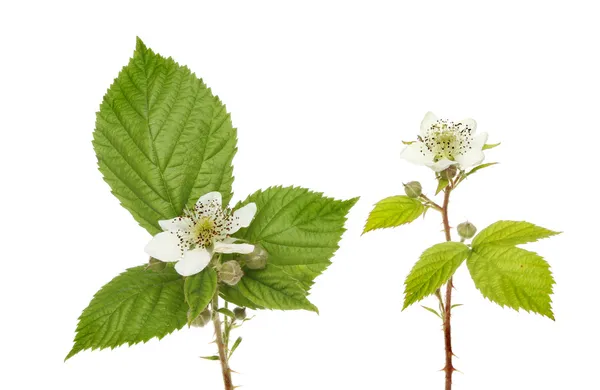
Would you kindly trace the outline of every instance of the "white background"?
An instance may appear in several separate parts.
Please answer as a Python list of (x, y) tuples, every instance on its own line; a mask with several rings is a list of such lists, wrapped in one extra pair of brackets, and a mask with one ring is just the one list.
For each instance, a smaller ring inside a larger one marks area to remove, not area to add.
[(360, 235), (365, 218), (376, 200), (402, 192), (401, 181), (420, 180), (429, 193), (435, 188), (430, 170), (400, 161), (401, 140), (413, 139), (426, 110), (454, 119), (472, 116), (500, 147), (488, 152), (486, 160), (502, 162), (472, 177), (454, 194), (450, 221), (456, 224), (468, 218), (481, 229), (499, 219), (524, 219), (565, 234), (527, 247), (544, 255), (551, 264), (557, 283), (553, 297), (556, 323), (536, 315), (505, 310), (481, 298), (464, 267), (457, 271), (455, 301), (466, 305), (456, 309), (453, 324), (456, 361), (455, 389), (598, 389), (598, 231), (598, 173), (600, 85), (598, 47), (600, 28), (592, 2), (435, 2), (429, 1), (352, 3), (227, 1), (202, 6), (200, 2), (5, 2), (0, 7), (0, 81), (1, 257), (0, 387), (4, 389), (218, 389), (222, 387), (218, 363), (197, 358), (214, 353), (210, 329), (186, 329), (146, 345), (82, 353), (63, 364), (63, 358), (70, 349), (78, 315), (101, 286), (127, 267), (142, 264), (147, 258), (142, 249), (150, 237), (118, 203), (96, 169), (91, 142), (97, 108), (108, 86), (132, 54), (138, 34), (149, 47), (190, 67), (223, 99), (239, 132), (239, 151), (235, 159), (235, 200), (269, 184), (302, 185), (341, 199), (361, 195), (332, 266), (319, 278), (311, 296), (322, 315), (300, 312), (261, 312), (240, 331), (245, 339), (232, 361), (236, 383), (247, 389), (442, 389), (443, 346), (439, 320), (416, 305), (400, 313), (404, 278), (422, 250), (443, 239), (439, 217), (435, 212), (407, 227)]

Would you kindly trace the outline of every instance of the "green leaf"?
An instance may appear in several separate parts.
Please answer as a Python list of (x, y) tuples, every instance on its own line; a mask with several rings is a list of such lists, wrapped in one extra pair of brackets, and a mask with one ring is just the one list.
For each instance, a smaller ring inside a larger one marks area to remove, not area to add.
[(482, 150), (486, 150), (494, 148), (500, 145), (502, 143), (497, 143), (493, 144), (485, 144), (482, 149)]
[(307, 292), (314, 280), (320, 274), (331, 264), (330, 260), (338, 248), (338, 243), (343, 233), (347, 214), (358, 198), (342, 201), (336, 200), (302, 188), (294, 187), (272, 187), (266, 190), (257, 191), (235, 207), (241, 207), (250, 202), (256, 203), (258, 211), (250, 226), (239, 231), (235, 236), (254, 244), (261, 244), (268, 252), (268, 263), (276, 265), (301, 283)]
[(227, 301), (241, 307), (247, 307), (254, 310), (263, 309), (265, 308), (256, 304), (245, 297), (239, 290), (238, 286), (230, 286), (223, 284), (219, 287), (219, 293), (222, 298)]
[(208, 305), (211, 301), (216, 291), (217, 285), (217, 273), (212, 267), (206, 267), (205, 269), (198, 273), (185, 278), (184, 287), (184, 291), (185, 299), (189, 306), (189, 310), (187, 315), (188, 321), (188, 327), (193, 322)]
[(424, 211), (424, 207), (420, 200), (403, 196), (392, 196), (379, 201), (369, 215), (363, 231), (363, 234), (369, 231), (382, 228), (387, 228), (396, 227), (413, 221), (421, 215)]
[(421, 307), (430, 312), (434, 314), (441, 319), (442, 319), (442, 317), (438, 312), (438, 311), (432, 308), (421, 305)]
[(457, 242), (444, 242), (433, 246), (424, 251), (410, 272), (405, 282), (405, 297), (403, 310), (412, 304), (419, 301), (425, 297), (432, 294), (440, 287), (447, 282), (468, 255), (470, 250), (465, 244)]
[(550, 296), (554, 282), (548, 263), (540, 256), (535, 253), (516, 247), (488, 245), (475, 247), (467, 260), (467, 265), (476, 287), (480, 290), (483, 296), (503, 307), (507, 306), (517, 310), (522, 309), (540, 314), (554, 320)]
[(236, 133), (225, 107), (209, 88), (186, 67), (178, 65), (174, 60), (160, 56), (149, 49), (138, 39), (133, 57), (120, 73), (108, 90), (97, 114), (93, 144), (97, 156), (99, 169), (115, 195), (121, 203), (148, 232), (155, 234), (161, 231), (157, 221), (180, 216), (185, 206), (192, 206), (202, 194), (212, 191), (220, 191), (225, 205), (232, 196), (232, 160), (236, 150)]
[(470, 170), (465, 176), (467, 177), (476, 172), (487, 167), (489, 167), (498, 164), (497, 162), (493, 162), (491, 163), (487, 163), (479, 165)]
[(229, 353), (229, 358), (231, 357), (242, 341), (242, 337), (238, 337), (231, 348), (230, 352)]
[(277, 266), (270, 264), (264, 269), (260, 270), (245, 270), (245, 275), (237, 285), (243, 296), (257, 305), (268, 309), (287, 310), (292, 310), (303, 309), (311, 311), (318, 312), (317, 308), (309, 302), (306, 296), (307, 294), (301, 283), (297, 281)]
[(536, 241), (540, 239), (549, 237), (560, 233), (540, 227), (528, 222), (520, 221), (505, 221), (497, 221), (484, 229), (473, 239), (472, 243), (473, 249), (483, 245), (503, 245), (512, 246)]
[(233, 319), (235, 319), (235, 315), (232, 311), (228, 309), (223, 307), (224, 308), (220, 308), (216, 311), (224, 315)]
[(439, 178), (438, 181), (438, 186), (437, 186), (435, 194), (437, 195), (438, 194), (448, 186), (449, 182), (447, 179)]
[(131, 345), (147, 341), (154, 337), (161, 338), (175, 330), (181, 329), (186, 323), (188, 306), (184, 299), (184, 281), (171, 264), (161, 272), (146, 270), (146, 264), (125, 271), (100, 289), (80, 316), (73, 347), (65, 359), (67, 360), (82, 350), (112, 348), (125, 344)]
[(215, 361), (220, 359), (219, 356), (214, 355), (212, 356), (203, 356), (200, 358), (208, 360)]
[(410, 145), (416, 142), (417, 141), (403, 141), (401, 142), (405, 145)]

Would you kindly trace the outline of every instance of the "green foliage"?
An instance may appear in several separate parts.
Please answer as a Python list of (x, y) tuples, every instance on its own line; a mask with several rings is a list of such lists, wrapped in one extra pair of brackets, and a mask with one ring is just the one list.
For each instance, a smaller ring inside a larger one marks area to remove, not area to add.
[(493, 162), (491, 163), (487, 163), (479, 165), (470, 170), (465, 176), (467, 176), (467, 177), (480, 170), (494, 165), (498, 164), (497, 162)]
[(201, 195), (211, 191), (219, 191), (223, 195), (224, 205), (228, 203), (232, 194), (232, 160), (236, 150), (236, 133), (225, 107), (206, 85), (184, 66), (180, 66), (170, 58), (165, 58), (148, 49), (139, 38), (133, 57), (121, 71), (105, 95), (97, 116), (93, 143), (97, 156), (99, 168), (114, 194), (121, 203), (148, 232), (155, 234), (161, 231), (157, 220), (173, 218), (181, 214), (184, 207), (193, 205)]
[(191, 325), (192, 321), (206, 308), (212, 299), (216, 291), (217, 285), (217, 273), (212, 267), (206, 267), (205, 269), (198, 273), (185, 278), (184, 287), (184, 293), (185, 299), (189, 306), (188, 316), (188, 326)]
[(435, 192), (436, 196), (438, 194), (448, 186), (449, 182), (448, 180), (443, 178), (439, 178), (438, 181), (438, 185)]
[(424, 251), (420, 258), (413, 267), (406, 279), (405, 284), (405, 297), (403, 309), (433, 293), (444, 284), (446, 283), (456, 270), (468, 256), (470, 250), (465, 244), (456, 242), (444, 242), (433, 246)]
[(188, 306), (184, 299), (184, 280), (170, 264), (162, 271), (147, 270), (145, 265), (128, 269), (100, 289), (79, 318), (74, 345), (65, 360), (86, 349), (96, 349), (113, 348), (125, 344), (134, 344), (147, 341), (154, 337), (161, 338), (186, 324)]
[[(281, 187), (277, 186), (255, 192), (235, 207), (241, 207), (250, 202), (257, 203), (257, 214), (249, 227), (239, 231), (234, 236), (262, 246), (268, 253), (268, 264), (276, 265), (288, 275), (300, 282), (307, 292), (314, 280), (320, 274), (331, 264), (330, 259), (338, 248), (338, 243), (343, 233), (347, 214), (358, 198), (342, 201), (326, 197), (321, 194), (297, 187)], [(248, 274), (250, 270), (243, 270)], [(243, 306), (253, 306), (241, 304)]]
[(473, 249), (483, 245), (512, 246), (536, 241), (539, 239), (546, 238), (560, 233), (540, 227), (528, 222), (520, 221), (498, 221), (484, 229), (473, 239), (472, 243)]
[(547, 262), (540, 256), (535, 253), (517, 247), (485, 244), (474, 247), (467, 260), (467, 265), (476, 286), (485, 297), (503, 307), (507, 306), (517, 310), (522, 309), (540, 314), (554, 320), (550, 296), (554, 282)]
[(413, 221), (421, 215), (424, 211), (424, 207), (421, 201), (407, 196), (393, 196), (384, 199), (378, 202), (370, 213), (363, 231), (363, 234), (369, 231), (382, 228), (387, 228), (396, 227)]
[(500, 145), (502, 143), (497, 143), (493, 144), (485, 144), (482, 149), (482, 150), (486, 150), (494, 148)]
[(299, 281), (287, 274), (280, 268), (271, 264), (264, 269), (260, 270), (246, 270), (244, 276), (237, 285), (238, 289), (244, 296), (255, 304), (268, 309), (289, 310), (303, 309), (318, 312), (317, 308), (307, 300), (307, 292)]
[(436, 310), (432, 308), (425, 306), (421, 305), (422, 308), (432, 313), (441, 319), (443, 319), (440, 313)]

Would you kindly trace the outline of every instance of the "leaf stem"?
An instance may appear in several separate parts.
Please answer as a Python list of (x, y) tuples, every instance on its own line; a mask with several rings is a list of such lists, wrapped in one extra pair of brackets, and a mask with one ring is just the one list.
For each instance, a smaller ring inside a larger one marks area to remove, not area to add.
[[(445, 364), (444, 368), (445, 376), (445, 390), (451, 390), (452, 386), (452, 375), (455, 370), (452, 363), (453, 352), (452, 352), (451, 329), (451, 297), (453, 285), (452, 277), (451, 276), (446, 285), (446, 290), (443, 318), (443, 326), (445, 350)], [(448, 209), (450, 194), (452, 190), (452, 186), (448, 186), (444, 191), (444, 199), (442, 209), (442, 217), (446, 241), (451, 241), (451, 236), (448, 215)]]
[(231, 376), (231, 370), (229, 366), (227, 353), (228, 347), (223, 337), (222, 325), (220, 318), (220, 313), (217, 311), (219, 307), (219, 300), (218, 287), (212, 299), (213, 321), (215, 331), (216, 345), (217, 343), (220, 363), (221, 363), (224, 386), (224, 390), (233, 390), (234, 388)]

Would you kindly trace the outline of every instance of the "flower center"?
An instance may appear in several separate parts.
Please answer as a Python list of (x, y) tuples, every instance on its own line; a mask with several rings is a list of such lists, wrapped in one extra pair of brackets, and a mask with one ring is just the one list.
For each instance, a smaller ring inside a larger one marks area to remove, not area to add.
[(192, 234), (194, 238), (195, 243), (200, 246), (205, 247), (212, 244), (213, 237), (216, 235), (215, 225), (215, 221), (211, 218), (207, 216), (203, 216), (198, 218), (195, 224), (192, 229)]
[(438, 162), (442, 159), (446, 159), (454, 161), (456, 157), (465, 153), (472, 148), (471, 144), (473, 140), (473, 129), (468, 125), (440, 119), (436, 122), (426, 131), (426, 135), (421, 140), (424, 146), (421, 151), (425, 156), (425, 148), (434, 155), (434, 162)]

